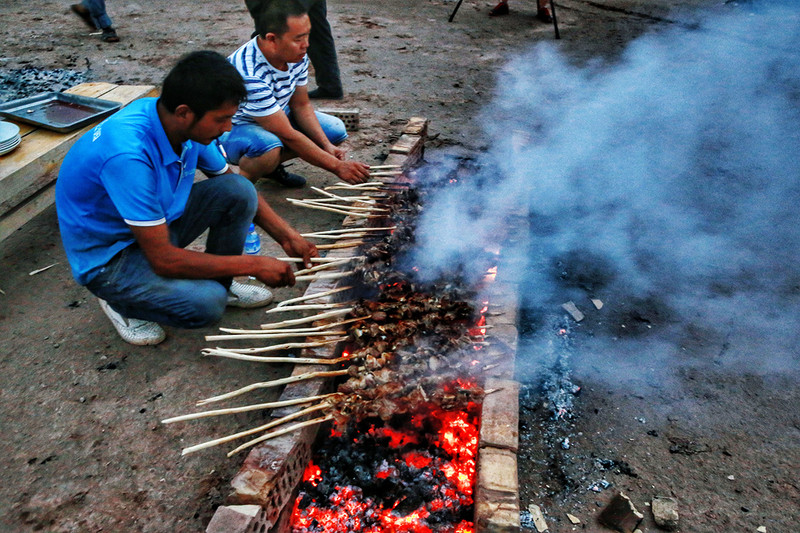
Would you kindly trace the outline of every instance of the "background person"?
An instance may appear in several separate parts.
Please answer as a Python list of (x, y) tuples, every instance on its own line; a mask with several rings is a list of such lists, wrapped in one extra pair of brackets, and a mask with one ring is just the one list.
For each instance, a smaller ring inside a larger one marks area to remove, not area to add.
[(369, 177), (369, 167), (364, 163), (346, 160), (346, 151), (338, 147), (347, 137), (344, 123), (336, 117), (315, 111), (309, 98), (307, 88), (309, 60), (307, 54), (311, 22), (302, 5), (298, 1), (287, 0), (272, 3), (260, 13), (257, 23), (258, 35), (243, 45), (228, 58), (245, 80), (247, 99), (233, 118), (233, 129), (221, 137), (229, 162), (238, 165), (241, 173), (253, 181), (265, 176), (289, 187), (302, 187), (306, 181), (304, 177), (286, 171), (281, 163), (296, 157), (335, 174), (341, 179), (350, 183), (361, 183)]
[[(299, 0), (309, 17), (311, 24), (311, 31), (309, 37), (308, 55), (314, 69), (317, 88), (309, 92), (309, 98), (332, 99), (342, 99), (343, 91), (335, 44), (327, 17), (327, 5), (326, 0)], [(255, 22), (272, 2), (281, 0), (244, 0), (247, 8)], [(253, 36), (257, 36), (258, 28)]]
[(77, 4), (72, 4), (70, 7), (71, 11), (79, 17), (92, 29), (102, 29), (101, 39), (106, 42), (119, 42), (119, 38), (115, 30), (112, 25), (112, 21), (107, 14), (104, 0), (82, 0), (82, 2)]

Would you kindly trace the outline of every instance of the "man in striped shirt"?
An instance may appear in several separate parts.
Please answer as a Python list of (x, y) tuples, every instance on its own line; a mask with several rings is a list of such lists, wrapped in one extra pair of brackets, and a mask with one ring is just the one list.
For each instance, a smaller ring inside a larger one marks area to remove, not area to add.
[(248, 94), (247, 101), (239, 109), (233, 119), (233, 129), (221, 138), (229, 162), (238, 165), (242, 175), (252, 180), (269, 177), (287, 186), (302, 187), (306, 178), (286, 172), (281, 163), (296, 157), (333, 173), (346, 182), (359, 183), (369, 178), (369, 166), (363, 163), (347, 160), (345, 151), (337, 146), (348, 137), (344, 125), (338, 118), (315, 111), (309, 99), (307, 88), (309, 60), (306, 54), (311, 24), (304, 8), (294, 0), (276, 2), (263, 12), (257, 22), (258, 34), (227, 58), (238, 70), (244, 79)]

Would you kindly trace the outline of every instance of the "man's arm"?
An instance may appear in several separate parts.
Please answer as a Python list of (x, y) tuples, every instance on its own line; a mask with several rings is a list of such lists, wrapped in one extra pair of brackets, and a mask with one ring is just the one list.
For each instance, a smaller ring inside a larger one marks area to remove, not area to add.
[[(272, 209), (266, 200), (257, 191), (258, 204), (254, 222), (268, 233), (284, 250), (291, 257), (303, 258), (303, 263), (307, 268), (312, 266), (309, 261), (309, 257), (319, 257), (315, 246), (304, 238)], [(218, 175), (235, 173), (227, 164), (222, 174), (214, 174), (203, 171), (210, 180)]]
[(326, 152), (343, 161), (345, 152), (331, 143), (325, 134), (314, 111), (313, 105), (310, 100), (306, 86), (297, 86), (289, 102), (289, 106), (291, 110), (294, 120), (299, 127), (299, 130), (305, 134), (318, 146)]
[(170, 242), (167, 224), (162, 224), (155, 226), (129, 226), (139, 245), (156, 274), (170, 278), (197, 279), (212, 279), (245, 275), (252, 276), (271, 287), (294, 285), (294, 277), (291, 267), (288, 263), (270, 257), (253, 255), (240, 255), (224, 256), (192, 251), (177, 247)]
[[(286, 147), (298, 155), (304, 161), (333, 173), (343, 180), (353, 184), (364, 182), (369, 176), (369, 167), (362, 163), (354, 161), (344, 161), (320, 147), (310, 138), (302, 132), (294, 129), (283, 110), (264, 117), (255, 117), (256, 122), (262, 127), (279, 137)], [(322, 137), (330, 144), (321, 129), (312, 108), (312, 115)]]
[(318, 257), (318, 252), (315, 246), (304, 238), (272, 209), (260, 194), (258, 196), (258, 206), (255, 219), (256, 224), (263, 228), (284, 250), (291, 257), (303, 257), (303, 264), (307, 267), (311, 266), (309, 259), (312, 257)]

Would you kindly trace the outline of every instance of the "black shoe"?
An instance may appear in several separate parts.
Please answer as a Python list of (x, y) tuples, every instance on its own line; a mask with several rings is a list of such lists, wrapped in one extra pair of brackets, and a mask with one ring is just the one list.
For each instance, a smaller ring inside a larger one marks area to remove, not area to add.
[(339, 100), (343, 98), (343, 91), (330, 91), (319, 87), (315, 89), (308, 92), (308, 97), (314, 99), (318, 99)]
[(70, 7), (71, 12), (78, 16), (90, 29), (96, 30), (97, 28), (95, 24), (92, 19), (88, 9), (81, 4), (72, 4)]
[(542, 22), (549, 23), (553, 21), (549, 8), (545, 7), (543, 8), (539, 8), (537, 12), (536, 18)]
[(105, 42), (113, 43), (121, 41), (113, 27), (106, 27), (102, 31), (101, 39)]
[(299, 188), (304, 186), (307, 180), (302, 176), (293, 173), (287, 172), (283, 165), (279, 165), (272, 173), (265, 176), (266, 178), (274, 180), (285, 187), (294, 188)]

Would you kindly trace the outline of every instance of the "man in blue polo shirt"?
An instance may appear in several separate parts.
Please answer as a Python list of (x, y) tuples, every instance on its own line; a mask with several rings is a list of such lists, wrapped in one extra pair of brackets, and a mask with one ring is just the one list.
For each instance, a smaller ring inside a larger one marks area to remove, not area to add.
[(248, 93), (247, 101), (234, 116), (232, 131), (221, 138), (230, 162), (239, 166), (242, 175), (252, 180), (268, 177), (286, 186), (299, 187), (305, 185), (305, 178), (287, 172), (281, 164), (287, 160), (298, 157), (311, 164), (331, 172), (348, 183), (361, 183), (369, 177), (369, 166), (361, 162), (347, 161), (345, 151), (337, 146), (348, 137), (344, 125), (340, 119), (314, 110), (309, 98), (307, 89), (309, 60), (306, 54), (309, 45), (310, 21), (303, 6), (294, 0), (270, 3), (256, 22), (258, 35), (246, 43), (228, 58), (244, 78)]
[[(201, 327), (219, 320), (226, 305), (253, 307), (266, 305), (273, 298), (267, 288), (233, 282), (233, 276), (252, 276), (270, 286), (292, 285), (295, 277), (287, 263), (270, 257), (241, 255), (249, 224), (254, 222), (266, 230), (290, 256), (302, 257), (307, 264), (317, 250), (274, 212), (247, 179), (231, 172), (215, 140), (231, 128), (231, 118), (247, 95), (240, 75), (222, 56), (213, 52), (195, 52), (182, 59), (165, 78), (161, 97), (137, 100), (83, 135), (64, 158), (56, 187), (56, 205), (63, 242), (75, 279), (100, 299), (101, 307), (125, 341), (135, 344), (156, 344), (166, 337), (160, 324), (188, 328)], [(183, 249), (208, 228), (205, 253)], [(196, 168), (211, 179), (194, 182)]]

